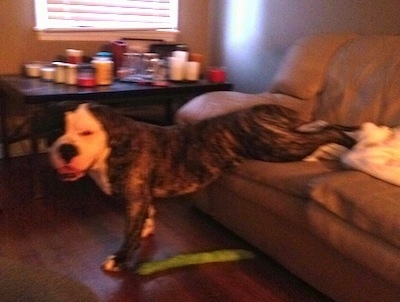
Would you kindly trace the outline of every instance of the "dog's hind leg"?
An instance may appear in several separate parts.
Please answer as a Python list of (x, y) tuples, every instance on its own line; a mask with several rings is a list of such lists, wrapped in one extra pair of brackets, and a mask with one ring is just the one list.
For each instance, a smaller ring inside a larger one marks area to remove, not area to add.
[(141, 194), (141, 196), (135, 195), (134, 199), (130, 194), (131, 199), (126, 201), (127, 203), (127, 208), (125, 232), (123, 244), (117, 252), (107, 258), (102, 265), (102, 270), (116, 272), (121, 271), (126, 265), (140, 245), (141, 237), (145, 223), (149, 213), (148, 212), (152, 206), (150, 206), (151, 199), (150, 197), (146, 197)]

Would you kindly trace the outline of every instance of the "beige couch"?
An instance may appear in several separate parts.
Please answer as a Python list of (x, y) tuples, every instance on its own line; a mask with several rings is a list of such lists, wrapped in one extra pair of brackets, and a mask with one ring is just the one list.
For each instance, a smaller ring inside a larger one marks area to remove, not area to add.
[[(290, 271), (336, 301), (400, 301), (400, 188), (359, 171), (344, 169), (339, 161), (325, 161), (313, 162), (271, 163), (266, 162), (248, 161), (230, 173), (226, 173), (217, 181), (192, 197), (199, 208), (252, 244), (275, 259)], [(309, 37), (299, 40), (290, 48), (281, 65), (268, 92), (253, 95), (236, 92), (213, 92), (195, 98), (177, 112), (177, 121), (191, 123), (212, 116), (260, 103), (277, 103), (296, 109), (306, 121), (320, 119), (344, 125), (359, 125), (366, 120), (380, 125), (395, 126), (400, 124), (400, 36), (360, 36), (352, 34), (333, 34)]]

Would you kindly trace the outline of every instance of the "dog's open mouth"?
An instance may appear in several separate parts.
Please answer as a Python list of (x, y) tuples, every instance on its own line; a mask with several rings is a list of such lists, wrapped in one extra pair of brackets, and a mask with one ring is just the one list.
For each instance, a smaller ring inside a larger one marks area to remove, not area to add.
[(64, 181), (74, 181), (82, 177), (82, 175), (74, 173), (66, 173), (62, 174), (59, 174), (60, 179)]
[(66, 181), (74, 181), (84, 176), (85, 174), (83, 171), (72, 168), (68, 166), (65, 166), (57, 169), (57, 171), (61, 180)]

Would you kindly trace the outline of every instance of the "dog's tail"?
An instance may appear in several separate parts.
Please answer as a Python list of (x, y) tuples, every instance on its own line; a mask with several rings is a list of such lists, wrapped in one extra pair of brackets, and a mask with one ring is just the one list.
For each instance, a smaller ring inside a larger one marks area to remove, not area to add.
[(352, 148), (355, 145), (356, 141), (354, 138), (356, 131), (361, 128), (358, 126), (347, 126), (336, 124), (329, 124), (328, 122), (320, 120), (315, 121), (310, 123), (304, 124), (297, 128), (296, 127), (296, 131), (303, 133), (326, 133), (328, 136), (328, 132), (336, 138), (334, 142), (344, 146), (348, 148)]
[(317, 132), (327, 128), (334, 129), (345, 132), (353, 132), (358, 130), (361, 128), (358, 126), (347, 126), (336, 124), (331, 124), (323, 120), (315, 120), (315, 121), (308, 123), (306, 123), (296, 128), (297, 131), (305, 133), (310, 132)]
[(358, 130), (357, 128), (340, 126), (335, 125), (331, 125), (331, 126), (326, 128), (325, 130), (328, 131), (334, 131), (338, 133), (340, 138), (339, 137), (339, 141), (335, 142), (346, 147), (350, 149), (357, 143), (356, 139), (354, 137), (354, 131)]

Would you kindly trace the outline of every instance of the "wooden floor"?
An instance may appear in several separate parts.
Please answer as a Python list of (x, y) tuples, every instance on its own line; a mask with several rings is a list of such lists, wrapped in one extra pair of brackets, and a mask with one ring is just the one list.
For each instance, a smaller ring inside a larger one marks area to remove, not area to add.
[[(21, 157), (6, 161), (0, 161), (0, 256), (5, 256), (26, 264), (44, 267), (68, 276), (87, 286), (98, 295), (100, 301), (253, 301), (330, 301), (325, 297), (292, 275), (268, 257), (257, 252), (257, 258), (237, 262), (205, 264), (166, 271), (148, 276), (138, 276), (133, 268), (118, 274), (106, 274), (99, 268), (102, 261), (120, 245), (123, 226), (123, 207), (109, 200), (87, 179), (72, 183), (62, 183), (55, 178), (53, 172), (45, 167), (41, 174), (46, 186), (45, 198), (33, 201), (30, 189), (30, 176), (32, 172), (27, 158)], [(157, 215), (157, 233), (144, 241), (135, 261), (143, 261), (161, 259), (183, 253), (209, 251), (234, 248), (252, 249), (253, 248), (194, 208), (184, 198), (180, 199), (156, 201)]]

